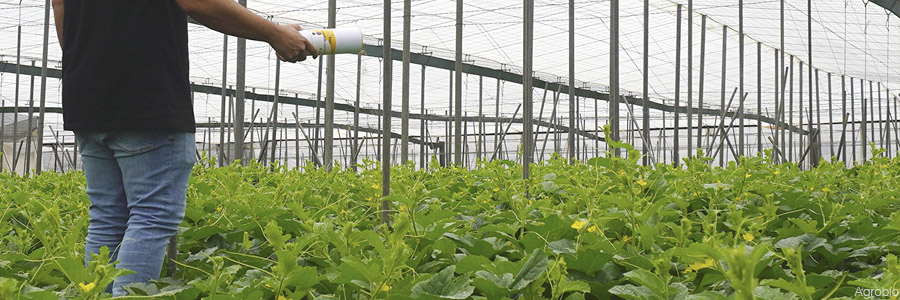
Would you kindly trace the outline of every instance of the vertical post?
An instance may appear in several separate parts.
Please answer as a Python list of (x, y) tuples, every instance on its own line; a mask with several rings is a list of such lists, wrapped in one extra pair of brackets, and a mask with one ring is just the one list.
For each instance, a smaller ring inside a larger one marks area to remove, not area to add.
[(422, 142), (420, 145), (420, 168), (424, 169), (427, 167), (426, 162), (426, 144), (427, 140), (425, 136), (426, 132), (425, 104), (425, 64), (421, 64), (421, 72), (420, 111), (421, 118), (420, 121), (420, 139)]
[[(813, 67), (813, 50), (812, 27), (812, 0), (807, 0), (808, 4), (807, 10), (808, 20), (808, 65), (810, 69), (808, 77), (809, 91), (808, 95), (809, 99), (809, 111), (808, 116), (809, 122), (808, 126), (809, 130), (808, 144), (813, 147), (814, 139), (821, 141), (821, 130), (817, 131), (818, 136), (814, 137), (813, 134), (812, 114), (813, 104)], [(809, 161), (811, 167), (818, 167), (818, 160), (813, 160), (811, 155)], [(812, 149), (810, 154), (813, 154), (812, 151), (821, 151), (821, 147), (819, 146), (814, 149)], [(818, 152), (815, 157), (821, 157), (821, 152)]]
[(882, 107), (881, 82), (878, 82), (877, 85), (878, 91), (877, 96), (878, 94), (878, 116), (877, 120), (874, 119), (872, 120), (878, 122), (878, 133), (880, 140), (881, 147), (883, 148), (885, 147), (884, 132), (884, 126), (882, 114)]
[(315, 126), (312, 127), (316, 130), (313, 134), (313, 146), (310, 153), (316, 153), (317, 157), (319, 153), (319, 136), (320, 130), (319, 126), (321, 123), (320, 109), (320, 105), (322, 93), (322, 84), (323, 78), (322, 74), (323, 66), (324, 59), (319, 59), (318, 70), (318, 76), (316, 97), (315, 112), (315, 117), (316, 121)]
[[(802, 130), (803, 126), (803, 91), (804, 93), (803, 84), (803, 75), (804, 63), (798, 56), (798, 61), (799, 69), (798, 67), (799, 75), (798, 77), (799, 85), (798, 93), (799, 97), (798, 105), (799, 107), (798, 111), (799, 117), (799, 124), (798, 128)], [(798, 134), (798, 140), (799, 138), (798, 147), (798, 156), (802, 155), (804, 147), (803, 148), (804, 137), (802, 134)], [(802, 168), (802, 164), (800, 167)]]
[(456, 0), (456, 50), (455, 54), (456, 58), (455, 67), (455, 79), (456, 83), (455, 88), (455, 111), (454, 115), (455, 129), (455, 136), (454, 145), (455, 157), (454, 162), (458, 165), (462, 165), (462, 140), (461, 136), (462, 132), (462, 66), (463, 26), (462, 22), (463, 16), (463, 0)]
[(745, 55), (743, 23), (744, 23), (743, 14), (743, 0), (739, 0), (739, 79), (739, 104), (738, 113), (739, 117), (738, 140), (739, 156), (744, 156), (745, 143), (744, 130), (744, 106), (745, 102), (744, 83), (744, 55)]
[[(501, 126), (500, 128), (501, 123), (500, 118), (500, 107), (501, 85), (501, 81), (498, 76), (496, 84), (495, 111), (495, 118), (494, 143), (493, 148), (495, 149), (499, 149), (499, 138), (500, 132)], [(496, 150), (494, 151), (500, 151)]]
[[(774, 73), (774, 95), (775, 113), (774, 117), (775, 123), (775, 128), (773, 132), (773, 148), (778, 148), (779, 142), (779, 131), (781, 127), (780, 112), (780, 94), (782, 91), (780, 84), (780, 80), (782, 76), (782, 71), (780, 70), (779, 59), (779, 49), (774, 49), (775, 56), (774, 59), (775, 72)], [(776, 155), (773, 155), (773, 161), (775, 162), (780, 161), (780, 157)], [(778, 150), (781, 152), (783, 157), (783, 149)]]
[(867, 152), (868, 138), (867, 133), (868, 129), (867, 106), (865, 94), (865, 80), (861, 78), (859, 79), (860, 85), (861, 114), (862, 117), (860, 129), (861, 139), (861, 154), (863, 164), (867, 159)]
[(476, 162), (482, 158), (482, 142), (484, 139), (484, 131), (482, 130), (483, 122), (483, 76), (479, 75), (479, 85), (478, 89), (479, 93), (478, 100), (478, 131), (476, 141)]
[(828, 100), (829, 104), (828, 108), (829, 122), (829, 139), (830, 157), (834, 157), (836, 153), (834, 149), (834, 127), (832, 103), (833, 103), (832, 82), (832, 73), (829, 72), (827, 81), (828, 83)]
[(850, 97), (851, 123), (852, 143), (851, 141), (852, 155), (852, 161), (856, 164), (856, 135), (857, 137), (856, 131), (855, 98), (855, 88), (854, 90), (855, 85), (854, 80), (851, 76), (850, 80)]
[(567, 138), (568, 147), (567, 156), (569, 163), (572, 163), (575, 157), (577, 150), (575, 142), (575, 131), (576, 127), (575, 118), (575, 110), (576, 106), (575, 89), (574, 85), (575, 83), (575, 56), (574, 33), (575, 29), (574, 12), (574, 0), (569, 0), (569, 123), (569, 128)]
[[(702, 150), (703, 124), (703, 115), (702, 113), (704, 98), (705, 70), (706, 40), (706, 30), (707, 16), (702, 14), (701, 23), (701, 28), (700, 71), (698, 97), (698, 114), (697, 116), (698, 120), (697, 133), (697, 148)], [(645, 10), (647, 10), (646, 6)]]
[(224, 33), (223, 50), (222, 49), (223, 56), (222, 61), (221, 106), (219, 136), (218, 162), (220, 167), (225, 166), (225, 131), (227, 87), (227, 79), (228, 45), (228, 35)]
[(650, 0), (644, 0), (643, 12), (644, 16), (643, 41), (643, 79), (642, 124), (643, 135), (641, 139), (645, 139), (642, 144), (643, 165), (648, 166), (650, 162), (649, 158), (650, 154), (649, 143), (650, 134), (649, 115), (649, 83), (648, 79), (649, 67), (649, 4)]
[[(609, 119), (611, 135), (611, 139), (615, 141), (619, 141), (619, 99), (620, 95), (619, 86), (619, 0), (610, 0), (610, 62), (609, 71), (610, 69), (609, 99)], [(620, 156), (620, 149), (616, 148), (614, 151), (614, 156)]]
[[(243, 161), (244, 143), (244, 117), (245, 103), (246, 49), (246, 39), (238, 37), (237, 42), (236, 82), (236, 89), (234, 113), (234, 152), (233, 156), (235, 160), (241, 160), (241, 164), (247, 164)], [(247, 7), (247, 0), (237, 0), (242, 7)]]
[[(523, 121), (522, 147), (523, 179), (528, 180), (529, 176), (533, 152), (533, 144), (532, 119), (533, 115), (532, 108), (532, 99), (533, 95), (532, 90), (532, 75), (532, 62), (533, 28), (534, 0), (524, 0), (523, 47)], [(618, 0), (612, 0), (615, 6)]]
[(37, 154), (36, 161), (35, 173), (40, 176), (42, 169), (43, 146), (44, 128), (44, 123), (46, 103), (47, 70), (48, 57), (49, 35), (50, 13), (51, 5), (50, 0), (46, 0), (45, 4), (44, 25), (43, 40), (42, 59), (41, 78), (40, 105), (39, 111), (38, 138), (36, 149)]
[[(31, 146), (34, 141), (32, 140), (33, 124), (32, 120), (34, 120), (34, 94), (35, 76), (30, 74), (30, 83), (29, 87), (30, 91), (29, 96), (29, 103), (28, 122), (26, 140), (25, 160), (25, 164), (24, 168), (26, 177), (30, 174), (31, 152)], [(15, 163), (21, 155), (18, 150), (14, 152), (14, 170), (16, 165)], [(31, 65), (33, 68), (35, 65), (35, 61), (32, 60)]]
[(793, 123), (794, 93), (794, 78), (793, 74), (794, 68), (794, 56), (790, 54), (789, 64), (790, 62), (789, 70), (788, 89), (789, 87), (788, 102), (788, 116), (786, 124), (788, 128), (787, 132), (788, 136), (788, 146), (787, 144), (788, 159), (789, 161), (794, 159), (793, 155), (794, 151), (794, 145), (793, 141), (794, 133), (790, 129)]
[[(779, 109), (776, 111), (780, 111), (776, 119), (781, 119), (776, 126), (781, 132), (781, 140), (782, 145), (780, 149), (783, 157), (786, 150), (784, 146), (785, 136), (784, 129), (781, 123), (785, 123), (789, 124), (789, 122), (784, 122), (784, 105), (785, 99), (784, 90), (785, 92), (784, 86), (786, 83), (783, 78), (782, 71), (785, 67), (785, 34), (784, 36), (785, 28), (785, 0), (780, 0), (780, 46), (779, 50), (781, 51), (780, 62), (776, 68), (776, 80), (781, 84), (780, 93), (781, 93)], [(779, 140), (776, 136), (775, 141), (776, 148)]]
[[(762, 79), (761, 75), (762, 71), (761, 61), (762, 57), (762, 43), (757, 41), (757, 115), (761, 117), (762, 115)], [(762, 137), (763, 132), (762, 125), (762, 121), (758, 119), (757, 124), (757, 155), (763, 154)]]
[(357, 171), (357, 164), (359, 152), (359, 122), (360, 100), (361, 71), (361, 54), (357, 54), (356, 85), (356, 91), (353, 116), (353, 136), (352, 145), (351, 162), (350, 164), (354, 172)]
[[(326, 171), (331, 171), (334, 161), (333, 155), (334, 143), (334, 117), (335, 61), (335, 55), (326, 55), (327, 64), (326, 77), (327, 75), (326, 92), (325, 115), (323, 159)], [(334, 28), (336, 25), (336, 0), (329, 0), (328, 5), (328, 28)], [(385, 60), (390, 60), (390, 57), (386, 57)]]
[(840, 149), (839, 151), (842, 155), (842, 160), (845, 164), (847, 161), (847, 151), (845, 146), (846, 142), (844, 137), (846, 136), (847, 114), (847, 104), (846, 80), (846, 76), (842, 74), (841, 77), (842, 106), (842, 131)]
[(693, 118), (692, 114), (693, 98), (693, 21), (693, 0), (688, 0), (688, 71), (687, 104), (686, 108), (687, 112), (687, 156), (692, 157), (693, 129), (693, 123), (692, 125)]
[[(391, 166), (390, 155), (390, 144), (391, 116), (392, 78), (391, 27), (391, 0), (384, 0), (383, 31), (384, 40), (382, 57), (384, 74), (383, 77), (383, 117), (382, 138), (383, 144), (381, 164), (382, 170), (382, 195), (385, 197), (390, 195), (390, 170)], [(389, 201), (382, 199), (382, 222), (390, 227), (389, 210)]]
[(449, 70), (448, 83), (449, 88), (448, 89), (449, 96), (448, 97), (448, 110), (444, 113), (449, 117), (450, 121), (445, 121), (446, 140), (441, 152), (448, 156), (446, 161), (450, 163), (452, 154), (453, 147), (452, 149), (453, 142), (452, 129), (450, 126), (450, 122), (454, 118), (452, 117), (454, 104), (454, 75), (453, 77), (454, 70)]
[[(300, 137), (299, 126), (294, 126), (295, 133), (294, 137), (295, 145), (294, 151), (295, 151), (295, 166), (298, 170), (300, 167), (301, 160), (300, 153)], [(295, 109), (295, 114), (299, 117), (299, 105), (294, 105)], [(298, 96), (295, 92), (294, 96), (295, 100)], [(357, 87), (359, 86), (357, 83)], [(354, 170), (355, 172), (355, 167)]]
[(411, 32), (411, 0), (404, 0), (403, 31), (402, 77), (402, 100), (401, 123), (401, 139), (400, 152), (401, 162), (405, 163), (409, 161), (409, 154), (408, 150), (409, 138), (409, 128), (410, 75), (410, 54)]
[(676, 45), (676, 59), (675, 63), (676, 67), (675, 74), (675, 87), (674, 118), (673, 136), (674, 136), (672, 153), (673, 159), (673, 165), (678, 166), (679, 164), (679, 133), (680, 129), (678, 109), (679, 111), (681, 92), (680, 88), (681, 78), (681, 52), (682, 44), (681, 46), (682, 26), (682, 4), (677, 4)]
[[(267, 161), (270, 163), (275, 163), (276, 161), (277, 138), (278, 118), (278, 111), (280, 92), (281, 61), (277, 59), (276, 60), (275, 88), (274, 95), (273, 110), (272, 115), (269, 122), (273, 124), (271, 131), (272, 139), (270, 147), (271, 147), (270, 151), (271, 155), (270, 159)], [(274, 172), (275, 164), (271, 164), (271, 171), (272, 169)]]
[[(725, 102), (726, 95), (727, 55), (727, 37), (728, 27), (723, 25), (723, 32), (722, 34), (723, 38), (721, 72), (721, 94), (720, 109), (724, 112), (728, 109), (727, 108)], [(724, 130), (723, 132), (718, 132), (718, 134), (721, 134), (720, 140), (720, 144), (724, 144), (726, 138)], [(719, 165), (724, 167), (724, 153), (721, 153), (719, 157)], [(723, 112), (722, 117), (726, 116)], [(743, 97), (743, 95), (739, 95), (739, 97)]]

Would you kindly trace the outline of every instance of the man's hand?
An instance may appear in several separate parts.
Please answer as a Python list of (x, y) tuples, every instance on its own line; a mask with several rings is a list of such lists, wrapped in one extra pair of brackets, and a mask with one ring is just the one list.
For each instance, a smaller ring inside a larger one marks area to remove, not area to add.
[(274, 35), (272, 39), (268, 41), (272, 48), (275, 50), (280, 60), (290, 62), (301, 62), (307, 59), (307, 53), (315, 58), (319, 55), (314, 46), (302, 35), (298, 32), (303, 29), (298, 25), (294, 24), (287, 24), (278, 26), (278, 33)]
[(61, 47), (63, 42), (63, 31), (64, 9), (64, 0), (53, 0), (52, 3), (53, 10), (58, 39)]

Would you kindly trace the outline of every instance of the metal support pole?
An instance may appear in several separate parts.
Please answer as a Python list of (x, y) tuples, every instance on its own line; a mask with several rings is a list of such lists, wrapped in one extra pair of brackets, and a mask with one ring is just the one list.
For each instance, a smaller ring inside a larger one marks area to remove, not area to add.
[(271, 150), (271, 156), (268, 161), (271, 163), (271, 170), (274, 171), (276, 159), (277, 140), (277, 124), (280, 89), (281, 61), (276, 59), (275, 89), (273, 104), (273, 108), (272, 115), (269, 121), (272, 125), (271, 132), (272, 136), (271, 145), (270, 144)]
[(851, 102), (850, 106), (851, 112), (851, 122), (850, 120), (852, 134), (851, 135), (852, 160), (854, 164), (857, 162), (856, 153), (856, 135), (857, 137), (856, 130), (856, 126), (855, 103), (855, 88), (854, 90), (855, 85), (854, 80), (851, 76), (850, 80), (850, 96)]
[[(794, 56), (790, 54), (790, 60), (788, 86), (789, 90), (788, 97), (788, 116), (786, 124), (790, 125), (793, 124), (794, 92), (794, 71)], [(788, 157), (789, 161), (794, 159), (793, 151), (794, 149), (793, 137), (794, 139), (794, 132), (787, 129), (788, 139), (788, 143), (787, 147)], [(786, 147), (782, 147), (783, 150)]]
[(576, 147), (574, 130), (576, 130), (577, 126), (575, 122), (575, 110), (577, 105), (575, 95), (575, 56), (574, 33), (575, 29), (574, 12), (574, 0), (569, 0), (569, 119), (568, 123), (569, 127), (567, 138), (568, 149), (567, 152), (567, 156), (569, 163), (572, 163), (576, 156), (577, 149)]
[[(615, 141), (620, 141), (619, 132), (619, 100), (620, 96), (619, 85), (619, 0), (610, 0), (610, 55), (609, 57), (610, 61), (609, 72), (610, 70), (609, 99), (609, 119), (611, 135), (611, 139)], [(614, 151), (614, 156), (620, 156), (620, 149), (616, 148)]]
[(682, 5), (678, 3), (677, 8), (676, 41), (675, 84), (674, 119), (674, 125), (673, 136), (674, 136), (672, 153), (673, 161), (673, 165), (678, 166), (680, 161), (679, 156), (679, 133), (680, 129), (678, 109), (679, 110), (681, 91), (681, 50), (682, 46), (681, 42), (682, 30)]
[[(700, 69), (698, 97), (698, 106), (697, 146), (698, 150), (702, 148), (703, 126), (703, 114), (699, 112), (703, 109), (704, 95), (705, 73), (706, 38), (706, 31), (707, 16), (702, 14), (701, 22)], [(646, 20), (648, 12), (646, 10), (649, 9), (645, 7), (645, 18)], [(645, 69), (647, 69), (646, 62), (645, 63)]]
[[(692, 157), (693, 139), (693, 114), (692, 110), (693, 102), (693, 20), (693, 0), (688, 0), (688, 68), (687, 104), (686, 108), (687, 112), (687, 156)], [(680, 129), (676, 127), (676, 131), (680, 131)]]
[[(798, 91), (799, 99), (798, 103), (799, 107), (798, 111), (799, 117), (799, 128), (803, 129), (803, 91), (804, 93), (803, 84), (803, 76), (804, 62), (798, 58), (798, 62), (799, 68), (798, 67), (799, 74), (798, 79), (799, 83), (799, 87)], [(797, 147), (798, 149), (798, 154), (802, 153), (804, 138), (805, 137), (802, 134), (798, 135), (799, 142)], [(798, 164), (802, 169), (802, 164), (801, 166), (798, 159)]]
[[(241, 164), (247, 164), (243, 161), (244, 143), (244, 121), (246, 78), (246, 39), (238, 37), (237, 42), (236, 82), (236, 89), (234, 119), (234, 152), (233, 156), (235, 160), (241, 160)], [(242, 7), (247, 7), (247, 0), (237, 0)]]
[[(846, 80), (846, 76), (842, 74), (841, 77), (842, 104), (842, 117), (847, 115), (847, 101)], [(847, 151), (845, 145), (843, 141), (846, 135), (847, 119), (844, 117), (842, 127), (842, 141), (840, 145), (840, 149), (839, 151), (842, 155), (842, 160), (846, 165), (847, 159)], [(851, 84), (852, 86), (852, 79)]]
[[(532, 95), (533, 76), (532, 72), (533, 44), (534, 0), (524, 0), (523, 45), (523, 120), (522, 149), (523, 179), (528, 180), (530, 173), (530, 166), (533, 154), (532, 127), (532, 120), (533, 116), (532, 107)], [(617, 5), (618, 0), (612, 0), (613, 6)], [(612, 23), (617, 23), (614, 18)]]
[[(762, 59), (762, 43), (758, 41), (757, 46), (757, 115), (762, 115)], [(762, 122), (757, 120), (757, 155), (763, 154), (762, 137), (763, 130), (762, 127)]]
[(411, 32), (411, 0), (404, 0), (403, 31), (402, 77), (402, 98), (401, 121), (401, 140), (400, 151), (401, 163), (405, 163), (410, 160), (408, 148), (409, 138), (409, 121), (410, 81), (410, 54)]
[(867, 106), (865, 94), (865, 80), (860, 77), (860, 89), (861, 111), (861, 115), (862, 117), (860, 130), (861, 138), (861, 149), (862, 162), (865, 162), (867, 160), (868, 133), (869, 130), (868, 125)]
[[(420, 139), (423, 141), (420, 145), (420, 168), (424, 169), (427, 167), (426, 160), (426, 145), (425, 141), (427, 141), (425, 136), (426, 132), (426, 121), (424, 117), (420, 119)], [(421, 73), (420, 110), (420, 114), (425, 115), (425, 73), (426, 71), (424, 63), (421, 66)]]
[[(744, 55), (745, 55), (743, 23), (744, 23), (743, 10), (743, 0), (739, 0), (739, 57), (739, 94), (744, 96)], [(744, 108), (745, 98), (741, 96), (738, 108), (739, 121), (738, 136), (738, 152), (740, 156), (744, 156), (745, 143), (744, 122)]]
[[(643, 91), (642, 120), (643, 132), (642, 139), (650, 139), (649, 110), (649, 79), (648, 75), (649, 71), (649, 4), (650, 0), (644, 0), (644, 6), (643, 11), (644, 15), (643, 42)], [(647, 166), (650, 165), (650, 156), (649, 141), (645, 140), (642, 144), (643, 165)]]
[(222, 64), (222, 83), (221, 106), (219, 136), (218, 158), (219, 166), (222, 167), (226, 164), (225, 159), (226, 154), (225, 149), (225, 134), (226, 106), (227, 90), (226, 88), (228, 67), (227, 69), (228, 55), (228, 35), (224, 34), (223, 48), (222, 53), (223, 53)]
[(834, 130), (833, 123), (834, 125), (833, 114), (833, 104), (832, 81), (832, 73), (828, 73), (828, 98), (829, 106), (828, 104), (829, 127), (829, 147), (831, 151), (829, 156), (833, 157), (835, 156), (834, 139)]
[(356, 91), (354, 107), (353, 118), (353, 132), (352, 149), (353, 151), (351, 155), (351, 167), (355, 173), (356, 172), (360, 146), (359, 145), (359, 123), (360, 101), (361, 72), (361, 54), (357, 54), (356, 85)]
[[(809, 137), (808, 142), (811, 147), (813, 152), (809, 161), (811, 167), (817, 167), (819, 162), (818, 159), (814, 160), (812, 159), (816, 157), (821, 157), (821, 144), (817, 147), (813, 148), (813, 127), (812, 123), (813, 95), (813, 49), (812, 24), (812, 0), (808, 0), (807, 6), (808, 26), (808, 65), (810, 69), (808, 73), (809, 93), (808, 92), (809, 102), (809, 114), (808, 112), (809, 123), (808, 127)], [(821, 141), (821, 131), (817, 131), (817, 140)]]
[[(25, 164), (24, 168), (26, 178), (30, 173), (30, 169), (31, 147), (33, 142), (32, 138), (34, 114), (34, 82), (35, 78), (34, 75), (30, 75), (30, 83), (29, 87), (30, 91), (29, 100), (28, 119), (27, 131), (25, 145)], [(21, 155), (21, 147), (13, 153), (13, 161), (16, 163)], [(14, 162), (13, 167), (14, 172), (17, 166)], [(32, 68), (35, 64), (35, 60), (31, 62)]]
[(36, 158), (36, 168), (35, 173), (40, 176), (42, 169), (43, 145), (46, 102), (47, 72), (49, 37), (49, 30), (51, 5), (50, 0), (45, 0), (45, 6), (43, 40), (42, 58), (41, 81), (40, 102), (38, 126), (38, 142), (36, 146), (37, 157)]
[[(780, 63), (776, 68), (776, 78), (781, 77), (782, 71), (785, 67), (785, 34), (784, 36), (785, 28), (785, 0), (780, 0), (780, 46), (778, 50), (781, 50)], [(776, 118), (780, 120), (783, 124), (784, 120), (784, 102), (785, 104), (784, 85), (787, 83), (782, 80), (775, 79), (781, 84), (781, 93), (779, 109), (780, 113)], [(776, 125), (781, 132), (781, 138), (780, 140), (782, 144), (781, 148), (782, 156), (784, 155), (785, 151), (784, 144), (785, 138), (785, 134), (783, 126)], [(774, 140), (777, 145), (779, 139), (776, 137)], [(778, 121), (776, 124), (780, 124)]]
[[(327, 64), (327, 68), (326, 72), (327, 76), (326, 91), (325, 116), (324, 137), (323, 161), (326, 171), (331, 171), (334, 161), (333, 155), (334, 143), (334, 117), (335, 61), (335, 55), (326, 55)], [(329, 0), (328, 5), (328, 28), (334, 28), (336, 25), (336, 0)]]
[[(391, 166), (390, 155), (391, 110), (392, 84), (392, 73), (391, 36), (391, 0), (384, 0), (383, 31), (384, 40), (383, 43), (383, 70), (384, 74), (383, 79), (383, 117), (382, 138), (383, 144), (381, 164), (382, 170), (382, 195), (385, 197), (390, 195), (390, 170)], [(389, 208), (389, 201), (382, 199), (381, 212), (382, 222), (390, 227)]]
[(463, 17), (463, 0), (456, 0), (456, 49), (455, 54), (456, 58), (455, 67), (455, 78), (456, 82), (455, 89), (455, 111), (454, 115), (455, 129), (454, 149), (455, 153), (454, 163), (458, 165), (462, 165), (462, 140), (461, 136), (462, 132), (462, 58), (463, 36), (463, 25), (462, 21)]
[[(727, 39), (728, 27), (723, 25), (723, 40), (721, 72), (721, 102), (720, 107), (724, 113), (726, 109), (725, 102), (726, 95), (727, 55)], [(724, 155), (719, 156), (719, 165), (724, 167)], [(724, 134), (719, 138), (721, 139), (720, 144), (725, 144), (725, 136)]]
[(479, 93), (478, 98), (478, 131), (476, 139), (476, 162), (482, 159), (482, 142), (484, 139), (483, 123), (483, 76), (479, 76), (479, 85), (478, 89)]
[[(498, 141), (500, 130), (501, 121), (499, 121), (500, 103), (501, 80), (498, 77), (496, 84), (495, 110), (495, 120), (494, 139), (494, 148), (497, 148), (499, 145), (499, 139)], [(493, 161), (493, 156), (492, 159)]]

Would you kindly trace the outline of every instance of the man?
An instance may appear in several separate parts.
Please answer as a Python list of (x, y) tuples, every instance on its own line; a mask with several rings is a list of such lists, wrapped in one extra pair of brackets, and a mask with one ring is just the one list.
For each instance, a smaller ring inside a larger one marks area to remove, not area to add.
[(317, 57), (316, 49), (298, 32), (298, 25), (278, 25), (254, 14), (231, 0), (53, 0), (55, 20), (63, 51), (63, 108), (64, 128), (75, 132), (83, 162), (90, 205), (90, 223), (86, 239), (86, 261), (103, 246), (110, 248), (113, 261), (119, 261), (116, 267), (131, 270), (136, 273), (117, 278), (107, 290), (116, 296), (124, 295), (123, 285), (159, 278), (167, 244), (184, 217), (187, 183), (195, 160), (194, 121), (189, 80), (187, 16), (217, 31), (249, 39), (268, 42), (281, 59), (290, 62), (304, 61), (308, 55)]

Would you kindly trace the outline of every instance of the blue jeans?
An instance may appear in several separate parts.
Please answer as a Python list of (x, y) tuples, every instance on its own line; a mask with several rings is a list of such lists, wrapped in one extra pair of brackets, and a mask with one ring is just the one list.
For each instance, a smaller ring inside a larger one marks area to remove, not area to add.
[(117, 278), (106, 290), (117, 296), (127, 294), (121, 287), (129, 283), (144, 282), (159, 278), (168, 243), (183, 219), (186, 205), (186, 192), (191, 171), (196, 160), (195, 155), (196, 148), (194, 134), (167, 130), (147, 130), (141, 131), (106, 132), (75, 132), (77, 143), (83, 158), (83, 165), (87, 186), (86, 191), (91, 203), (89, 209), (90, 221), (85, 246), (86, 265), (90, 260), (90, 253), (98, 253), (101, 246), (107, 246), (111, 253), (111, 261), (119, 261), (115, 268), (132, 270), (136, 273)]

